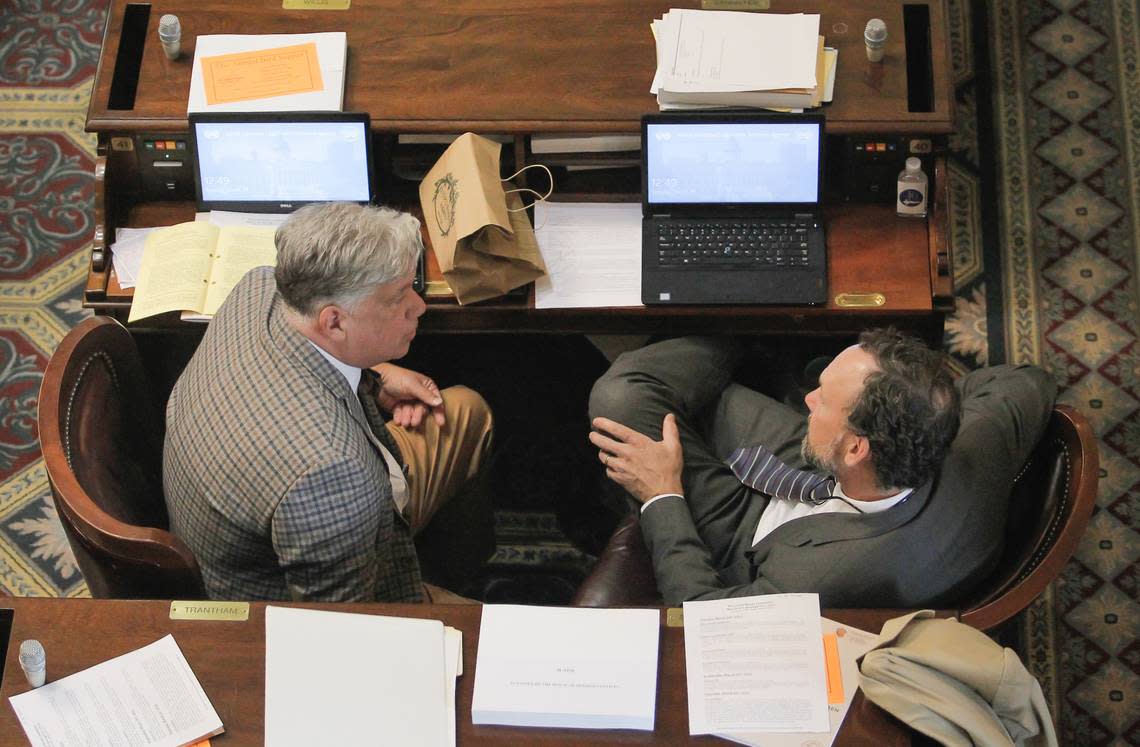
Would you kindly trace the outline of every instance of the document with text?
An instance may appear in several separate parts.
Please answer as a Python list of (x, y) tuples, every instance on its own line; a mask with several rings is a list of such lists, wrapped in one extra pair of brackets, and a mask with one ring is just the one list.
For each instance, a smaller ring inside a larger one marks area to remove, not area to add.
[(535, 308), (623, 307), (641, 306), (642, 215), (640, 203), (554, 203), (542, 201), (535, 204), (535, 234), (548, 274), (535, 280)]
[(666, 90), (714, 92), (758, 90), (809, 89), (816, 86), (817, 43), (820, 18), (818, 14), (758, 14), (743, 12), (680, 9), (670, 11), (663, 20), (666, 24), (677, 23), (676, 33), (666, 35), (666, 42), (674, 46), (665, 50), (666, 59), (658, 61), (664, 73), (660, 83)]
[(482, 613), (472, 706), (472, 723), (520, 726), (652, 730), (654, 726), (657, 680), (660, 611), (651, 609), (603, 609), (500, 605), (485, 605)]
[(11, 698), (10, 702), (33, 747), (57, 747), (61, 745), (136, 745), (140, 747), (181, 747), (224, 732), (221, 721), (172, 636), (168, 635), (154, 643)]
[(195, 40), (187, 112), (312, 111), (341, 111), (345, 82), (347, 39), (346, 32), (320, 32), (305, 34), (242, 34), (198, 35)]
[(802, 747), (807, 744), (819, 747), (829, 747), (834, 741), (849, 709), (859, 685), (859, 673), (857, 659), (871, 649), (878, 639), (877, 635), (824, 618), (822, 624), (827, 677), (829, 731), (814, 733), (741, 732), (721, 733), (716, 736), (753, 747)]
[(761, 732), (827, 732), (829, 727), (828, 702), (818, 594), (774, 594), (684, 603), (684, 624), (690, 735), (738, 731)]

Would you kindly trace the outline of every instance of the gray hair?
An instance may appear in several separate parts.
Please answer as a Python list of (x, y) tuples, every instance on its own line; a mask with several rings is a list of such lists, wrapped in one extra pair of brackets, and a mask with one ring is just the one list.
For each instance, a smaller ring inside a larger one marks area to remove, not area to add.
[(275, 274), (277, 288), (288, 307), (306, 316), (313, 316), (324, 303), (334, 303), (351, 309), (379, 285), (407, 276), (413, 269), (423, 248), (419, 222), (414, 216), (384, 207), (364, 206), (354, 203), (312, 203), (295, 211), (278, 229), (275, 236), (277, 259)]

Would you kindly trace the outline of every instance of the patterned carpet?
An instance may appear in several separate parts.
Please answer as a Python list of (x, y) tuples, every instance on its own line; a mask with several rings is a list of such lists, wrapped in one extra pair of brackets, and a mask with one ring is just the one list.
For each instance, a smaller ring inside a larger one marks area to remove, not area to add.
[(1079, 408), (1091, 421), (1100, 443), (1101, 465), (1098, 505), (1085, 538), (1058, 585), (1026, 617), (1029, 664), (1055, 702), (1066, 744), (1140, 744), (1140, 539), (1137, 535), (1140, 486), (1140, 323), (1137, 262), (1140, 257), (1140, 22), (1136, 0), (1110, 0), (1103, 2), (994, 0), (990, 5), (992, 68), (997, 73), (993, 101), (998, 149), (984, 155), (999, 164), (1002, 193), (1000, 221), (1003, 329), (990, 328), (991, 340), (1000, 340), (1005, 360), (1045, 365), (1062, 386), (1061, 400)]
[(80, 308), (81, 288), (86, 275), (91, 234), (95, 139), (83, 132), (87, 103), (102, 37), (105, 3), (85, 0), (0, 1), (0, 477), (0, 588), (17, 595), (73, 596), (87, 593), (49, 499), (49, 489), (38, 447), (35, 420), (39, 386), (47, 359), (67, 330), (88, 314)]
[[(946, 346), (963, 370), (990, 362), (1035, 362), (1047, 367), (1062, 386), (1062, 398), (1088, 415), (1100, 440), (1102, 467), (1098, 505), (1087, 536), (1059, 583), (1022, 618), (1024, 657), (1045, 688), (1066, 745), (1140, 744), (1140, 543), (1136, 504), (1140, 494), (1140, 322), (1137, 268), (1140, 252), (1140, 24), (1135, 0), (950, 0), (952, 58), (957, 98), (957, 132), (951, 142), (949, 193), (956, 279), (956, 312), (946, 323)], [(82, 132), (87, 97), (101, 38), (105, 2), (98, 0), (0, 0), (0, 588), (16, 595), (78, 595), (86, 593), (48, 499), (48, 487), (36, 444), (35, 409), (42, 368), (64, 332), (85, 315), (77, 301), (86, 266), (91, 215), (93, 139)], [(499, 525), (506, 538), (496, 562), (533, 561), (523, 537), (532, 519), (504, 514)], [(576, 563), (573, 546), (560, 544), (548, 526), (554, 553)]]

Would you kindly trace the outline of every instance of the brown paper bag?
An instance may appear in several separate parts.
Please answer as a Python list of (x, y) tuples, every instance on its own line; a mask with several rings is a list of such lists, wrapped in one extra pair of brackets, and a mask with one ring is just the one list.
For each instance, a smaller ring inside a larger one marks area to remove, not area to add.
[(419, 194), (429, 236), (443, 275), (461, 304), (471, 303), (501, 295), (545, 274), (545, 267), (526, 211), (508, 212), (508, 208), (522, 208), (522, 203), (517, 194), (505, 194), (499, 174), (501, 144), (467, 132), (453, 142), (421, 182)]

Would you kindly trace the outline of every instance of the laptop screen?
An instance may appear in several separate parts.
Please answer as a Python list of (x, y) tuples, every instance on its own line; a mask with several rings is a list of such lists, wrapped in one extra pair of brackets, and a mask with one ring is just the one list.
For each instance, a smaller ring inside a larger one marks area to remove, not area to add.
[(766, 205), (818, 202), (820, 193), (820, 166), (822, 131), (822, 119), (800, 121), (789, 119), (784, 121), (681, 121), (647, 122), (645, 126), (645, 195), (647, 204)]
[(344, 201), (367, 202), (372, 198), (371, 132), (368, 114), (298, 114), (276, 113), (269, 115), (241, 114), (191, 115), (191, 132), (195, 155), (195, 177), (199, 208), (285, 212), (310, 202)]

